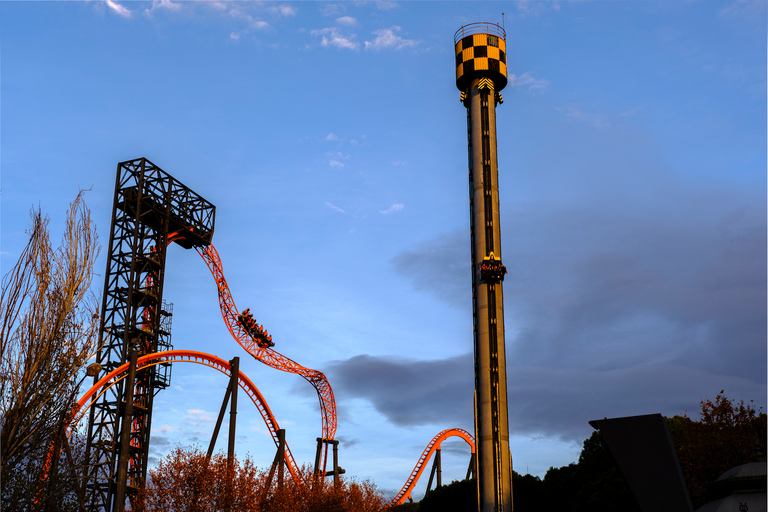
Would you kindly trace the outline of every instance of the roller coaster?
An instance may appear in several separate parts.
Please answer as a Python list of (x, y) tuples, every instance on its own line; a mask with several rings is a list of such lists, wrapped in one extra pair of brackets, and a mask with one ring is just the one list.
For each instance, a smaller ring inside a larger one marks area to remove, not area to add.
[[(233, 378), (232, 384), (245, 392), (259, 411), (292, 478), (301, 485), (311, 485), (300, 480), (299, 468), (266, 401), (252, 381), (229, 362), (210, 354), (185, 350), (173, 350), (170, 344), (170, 325), (160, 320), (171, 316), (161, 298), (166, 248), (173, 242), (187, 249), (194, 248), (205, 262), (216, 283), (221, 315), (231, 336), (252, 357), (271, 368), (299, 375), (310, 383), (317, 392), (321, 415), (321, 435), (314, 469), (316, 478), (343, 473), (335, 458), (337, 421), (335, 398), (330, 383), (322, 372), (307, 368), (274, 350), (274, 342), (265, 327), (257, 323), (248, 309), (239, 311), (226, 281), (220, 256), (211, 242), (214, 207), (148, 161), (143, 159), (119, 163), (101, 331), (107, 336), (106, 355), (99, 353), (105, 372), (79, 400), (68, 424), (76, 424), (90, 412), (88, 447), (94, 449), (101, 458), (95, 465), (107, 467), (107, 480), (132, 479), (134, 490), (145, 479), (152, 398), (157, 390), (167, 386), (170, 378), (163, 370), (169, 371), (171, 363), (191, 363), (207, 366)], [(475, 447), (473, 437), (462, 429), (449, 429), (441, 432), (428, 444), (402, 489), (389, 505), (399, 504), (410, 498), (414, 488), (430, 458), (435, 457), (428, 493), (435, 470), (440, 484), (440, 448), (442, 441), (455, 435), (470, 444), (473, 464)], [(96, 482), (98, 474), (92, 470), (84, 478), (91, 483), (93, 510), (123, 510), (126, 490), (116, 492)], [(119, 437), (115, 426), (113, 437), (106, 443), (101, 440), (110, 421), (115, 425), (122, 423)], [(333, 472), (326, 472), (329, 444), (334, 446)], [(100, 446), (112, 446), (112, 457)], [(129, 339), (133, 347), (128, 363)], [(136, 347), (144, 352), (136, 355)]]

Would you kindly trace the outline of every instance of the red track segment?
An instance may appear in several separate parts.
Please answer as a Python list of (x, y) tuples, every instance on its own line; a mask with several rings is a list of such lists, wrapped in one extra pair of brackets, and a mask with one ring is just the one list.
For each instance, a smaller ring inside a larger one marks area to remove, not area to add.
[[(161, 363), (188, 362), (204, 365), (215, 369), (227, 375), (231, 375), (231, 368), (230, 363), (216, 356), (200, 352), (184, 350), (175, 350), (171, 351), (153, 353), (137, 358), (137, 371)], [(246, 392), (261, 414), (276, 445), (278, 445), (277, 432), (279, 428), (276, 420), (260, 392), (250, 379), (241, 372), (239, 376), (239, 387)], [(75, 409), (72, 414), (72, 418), (77, 417), (80, 410), (91, 406), (96, 401), (88, 402), (96, 393), (109, 387), (124, 377), (128, 370), (129, 362), (122, 365), (103, 377), (87, 392), (80, 398)], [(285, 459), (290, 473), (294, 480), (300, 484), (303, 483), (296, 463), (286, 443), (285, 448)]]
[(454, 428), (452, 429), (447, 429), (441, 432), (432, 439), (425, 449), (406, 483), (398, 494), (387, 506), (392, 506), (401, 504), (410, 497), (413, 489), (420, 477), (426, 464), (430, 459), (435, 450), (440, 449), (441, 444), (447, 437), (457, 436), (463, 438), (470, 446), (473, 454), (475, 450), (474, 436), (462, 429)]
[(237, 321), (239, 313), (224, 276), (220, 257), (212, 244), (206, 247), (197, 247), (198, 252), (204, 260), (214, 277), (218, 288), (219, 302), (222, 316), (229, 331), (235, 340), (250, 354), (259, 361), (271, 367), (279, 370), (297, 374), (303, 377), (315, 387), (320, 403), (322, 422), (322, 437), (326, 439), (334, 439), (337, 426), (336, 404), (332, 389), (326, 377), (322, 372), (306, 368), (270, 348), (260, 346), (258, 341), (245, 331)]

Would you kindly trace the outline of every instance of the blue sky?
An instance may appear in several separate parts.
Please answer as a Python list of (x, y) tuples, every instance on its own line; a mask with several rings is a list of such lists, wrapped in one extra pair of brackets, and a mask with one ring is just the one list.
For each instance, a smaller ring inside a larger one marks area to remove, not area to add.
[[(116, 163), (145, 156), (217, 206), (215, 241), (237, 306), (251, 309), (273, 336), (278, 351), (329, 376), (339, 407), (340, 462), (350, 475), (371, 479), (392, 495), (402, 486), (428, 440), (446, 427), (472, 428), (471, 296), (465, 111), (454, 83), (453, 34), (464, 23), (505, 20), (510, 79), (497, 113), (505, 293), (511, 447), (515, 471), (539, 474), (576, 460), (591, 419), (649, 413), (696, 415), (699, 401), (719, 392), (766, 407), (766, 12), (764, 1), (476, 2), (108, 2), (0, 2), (0, 131), (2, 267), (8, 269), (23, 247), (30, 208), (38, 205), (51, 216), (55, 239), (67, 204), (84, 187), (104, 246), (97, 270), (103, 275)], [(241, 368), (259, 387), (277, 418), (298, 461), (312, 463), (321, 420), (314, 392), (304, 380), (256, 363), (229, 338), (219, 314), (214, 280), (196, 253), (173, 246), (168, 256), (164, 298), (174, 303), (174, 347), (241, 357)], [(177, 445), (207, 445), (227, 380), (211, 369), (174, 365), (172, 386), (156, 399), (152, 456), (159, 457)], [(237, 446), (262, 466), (271, 462), (275, 450), (255, 409), (240, 405)], [(463, 479), (469, 455), (462, 440), (444, 443), (444, 480)]]

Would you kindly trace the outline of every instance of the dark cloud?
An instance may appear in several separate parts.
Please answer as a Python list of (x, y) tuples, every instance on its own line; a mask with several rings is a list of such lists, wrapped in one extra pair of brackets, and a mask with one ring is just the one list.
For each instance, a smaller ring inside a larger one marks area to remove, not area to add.
[(165, 436), (157, 435), (156, 434), (151, 436), (152, 442), (151, 444), (152, 448), (156, 448), (159, 450), (163, 450), (170, 447), (173, 443), (169, 437)]
[(471, 307), (471, 302), (466, 298), (471, 292), (471, 275), (469, 270), (470, 252), (469, 234), (458, 232), (442, 235), (419, 246), (412, 250), (405, 251), (394, 257), (391, 262), (398, 273), (409, 278), (416, 289), (437, 294), (440, 298), (453, 306), (467, 310)]
[(340, 435), (335, 437), (340, 443), (343, 446), (347, 447), (351, 447), (359, 444), (360, 440), (357, 438)]
[(453, 426), (467, 428), (472, 425), (473, 367), (471, 355), (431, 361), (417, 361), (359, 355), (347, 360), (331, 362), (328, 371), (340, 409), (347, 398), (361, 398), (370, 400), (376, 410), (387, 417), (389, 421), (402, 426), (431, 424), (440, 425), (448, 424)]
[[(691, 214), (701, 214), (696, 223), (672, 218), (638, 218), (628, 213), (558, 211), (542, 213), (530, 210), (508, 222), (528, 230), (532, 224), (554, 239), (530, 238), (525, 252), (512, 245), (509, 280), (505, 282), (509, 359), (534, 365), (561, 368), (616, 369), (651, 363), (670, 363), (765, 383), (766, 347), (766, 227), (762, 217), (734, 209), (713, 217), (712, 212), (696, 212), (693, 202), (687, 206)], [(552, 245), (553, 239), (568, 251)]]
[(471, 455), (471, 448), (462, 438), (456, 437), (451, 437), (441, 443), (441, 452), (444, 454), (452, 454), (469, 459), (469, 455)]
[[(594, 187), (574, 185), (572, 194), (557, 190), (558, 202), (525, 200), (508, 209), (502, 220), (504, 261), (509, 273), (504, 283), (506, 335), (511, 432), (579, 440), (589, 434), (588, 419), (647, 413), (696, 414), (700, 400), (725, 388), (728, 397), (755, 401), (758, 407), (766, 407), (766, 227), (764, 194), (723, 184), (684, 187), (661, 172), (648, 172), (641, 184), (636, 177), (624, 181), (614, 176)], [(339, 371), (359, 380), (353, 393), (366, 397), (395, 424), (410, 425), (436, 422), (448, 426), (471, 414), (471, 356), (440, 361), (400, 362), (362, 356), (339, 365)], [(464, 233), (456, 232), (438, 237), (393, 259), (394, 270), (413, 281), (414, 286), (455, 306), (468, 295), (468, 248)], [(425, 409), (418, 398), (424, 385), (431, 400)], [(343, 369), (359, 362), (366, 371)], [(431, 258), (418, 258), (415, 254), (430, 254)]]
[[(591, 431), (588, 421), (595, 419), (653, 413), (661, 413), (667, 416), (687, 414), (696, 418), (699, 402), (707, 395), (712, 397), (723, 388), (729, 397), (755, 397), (756, 402), (764, 396), (764, 384), (739, 377), (729, 376), (669, 363), (647, 363), (619, 369), (560, 369), (538, 366), (524, 366), (515, 362), (508, 364), (508, 390), (510, 434), (555, 437), (567, 441), (582, 441)], [(329, 370), (337, 395), (365, 399), (390, 421), (398, 426), (436, 425), (442, 427), (459, 427), (472, 431), (473, 418), (472, 405), (473, 382), (472, 354), (441, 360), (409, 361), (364, 355), (332, 363)]]

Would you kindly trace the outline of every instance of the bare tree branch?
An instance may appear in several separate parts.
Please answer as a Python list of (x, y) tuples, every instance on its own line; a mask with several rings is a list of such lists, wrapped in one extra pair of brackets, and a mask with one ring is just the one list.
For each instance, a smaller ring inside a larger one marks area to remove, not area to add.
[(90, 289), (93, 278), (93, 266), (99, 252), (97, 234), (81, 191), (68, 208), (61, 244), (55, 251), (50, 242), (48, 229), (49, 219), (38, 209), (31, 212), (30, 240), (15, 265), (0, 281), (0, 478), (3, 482), (3, 501), (7, 503), (9, 482), (22, 474), (27, 481), (43, 468), (39, 453), (51, 445), (61, 430), (61, 419), (68, 418), (77, 394), (78, 376), (96, 349), (98, 337), (98, 303)]

